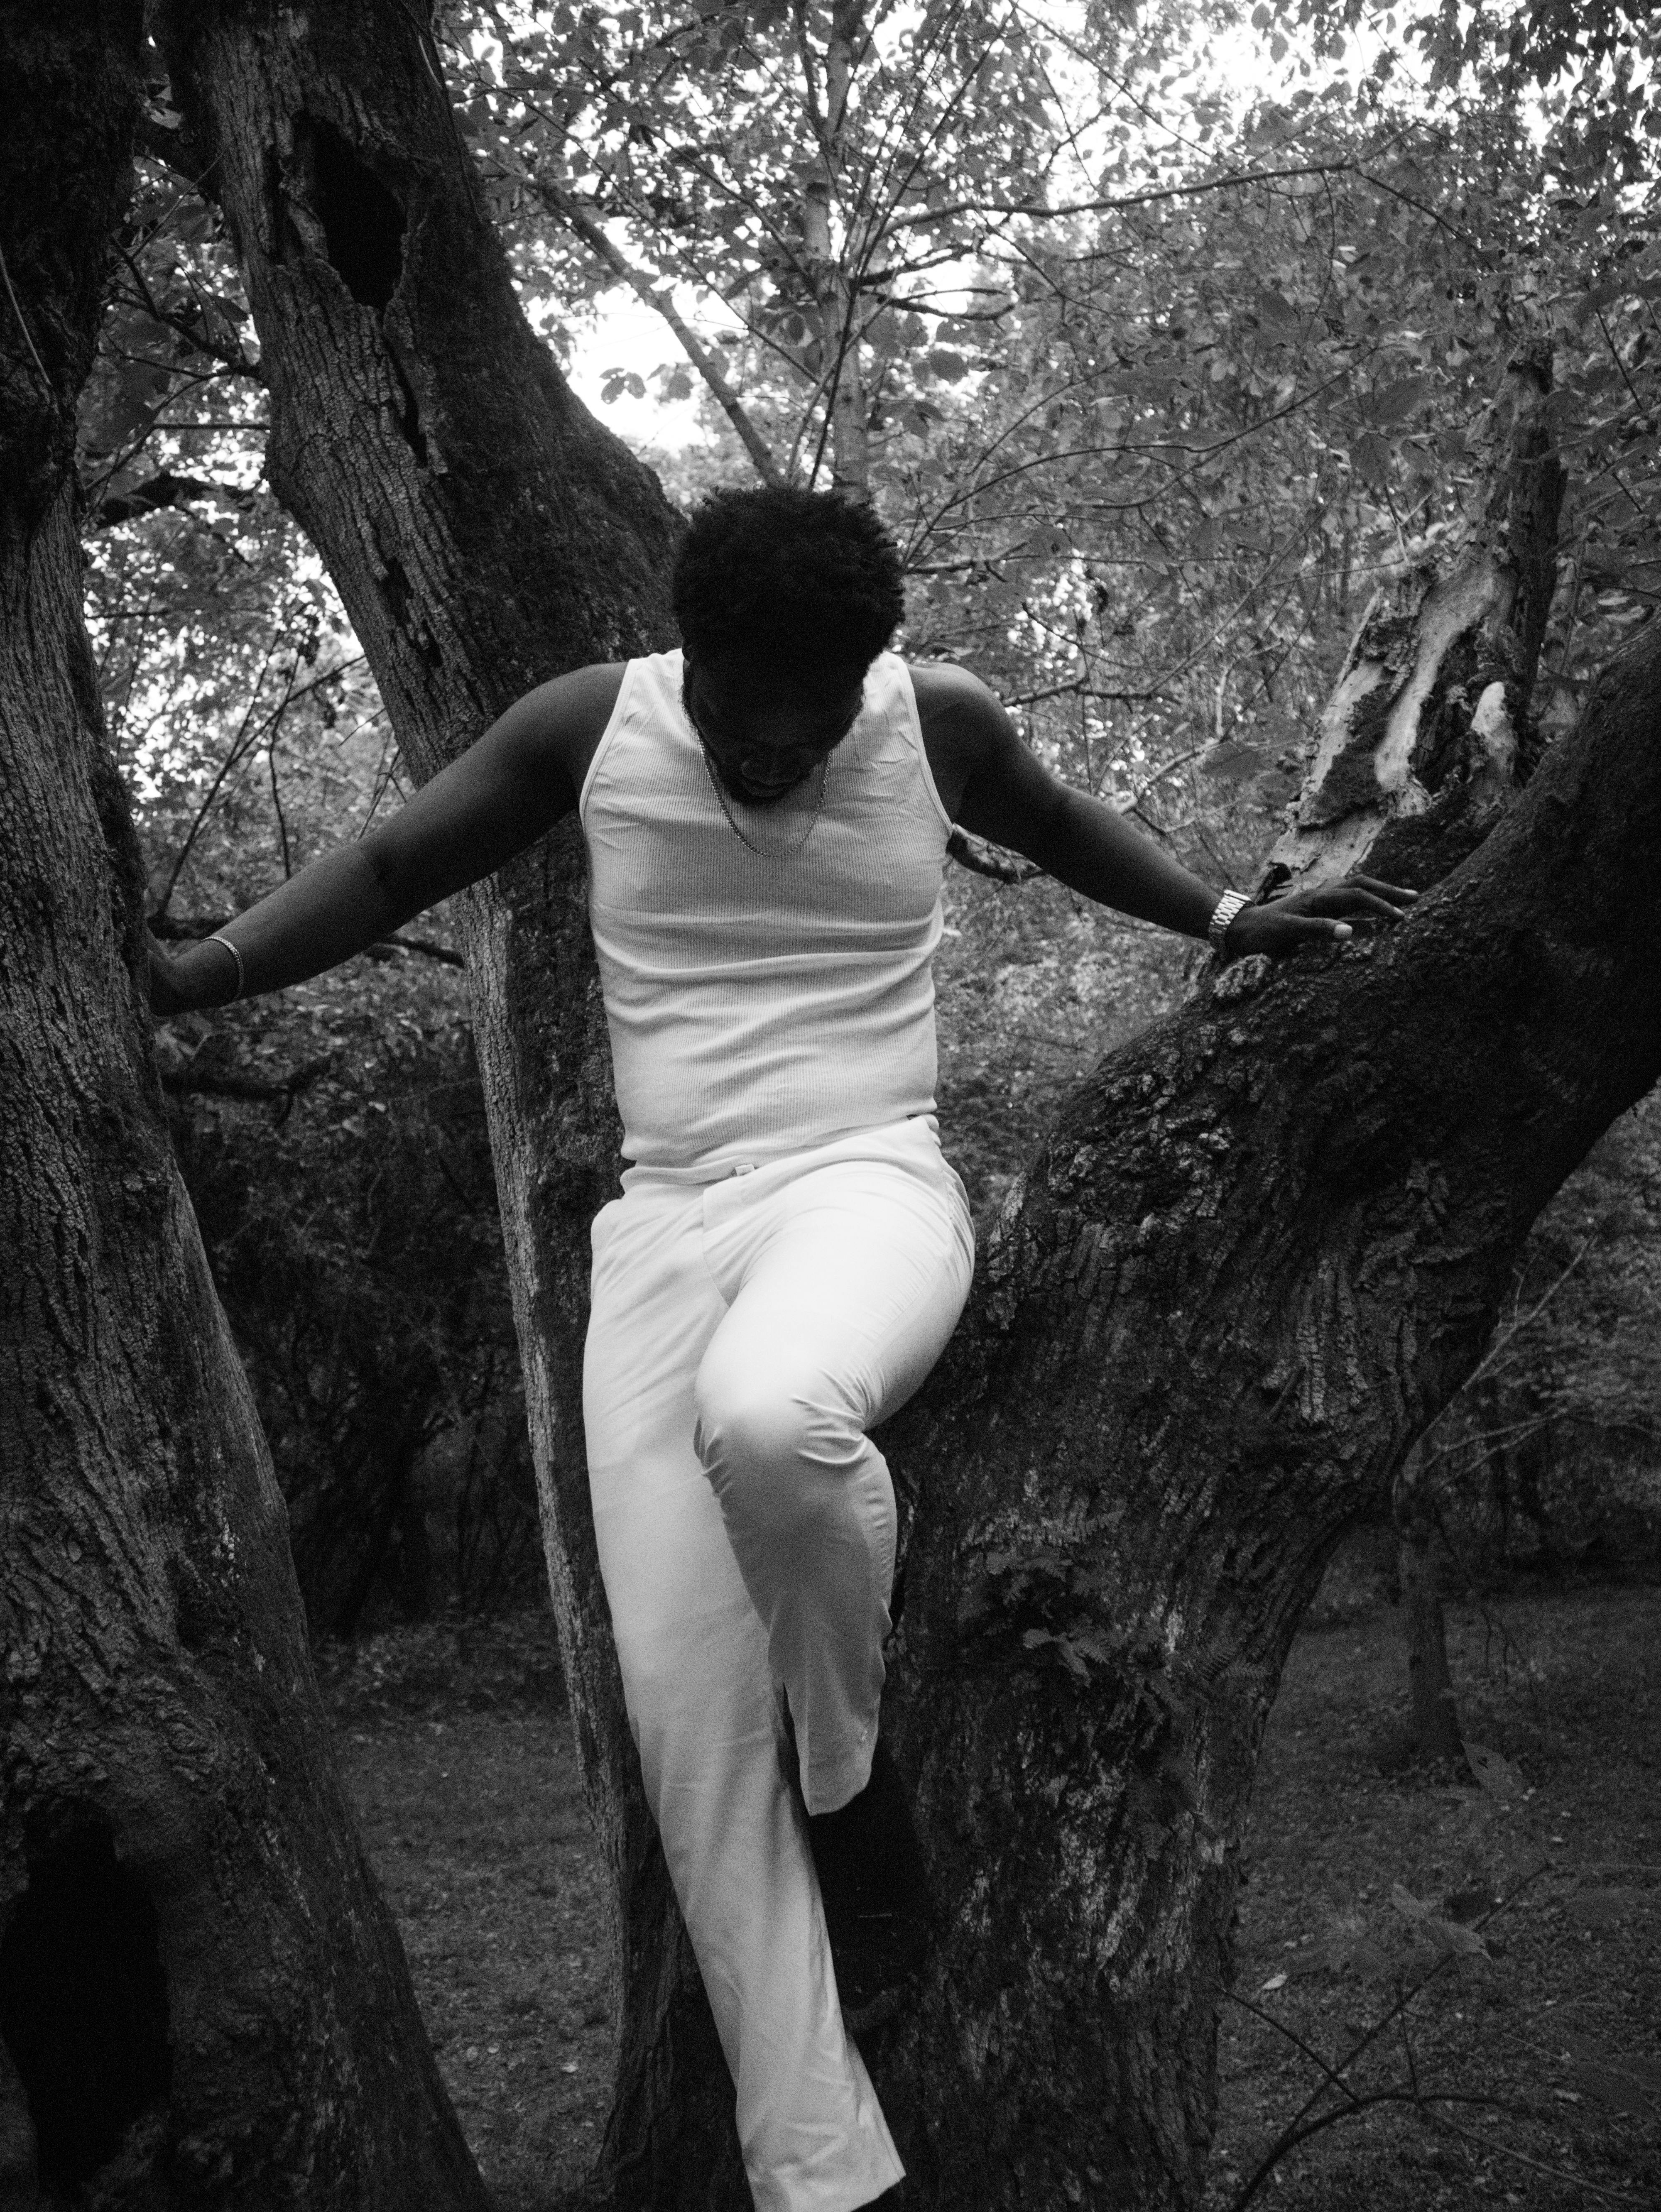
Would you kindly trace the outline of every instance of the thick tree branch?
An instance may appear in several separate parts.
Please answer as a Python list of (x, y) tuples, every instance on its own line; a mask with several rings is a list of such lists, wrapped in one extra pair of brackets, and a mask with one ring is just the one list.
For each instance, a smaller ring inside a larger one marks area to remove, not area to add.
[[(1390, 1473), (1480, 1358), (1531, 1220), (1599, 1133), (1661, 1073), (1653, 946), (1661, 927), (1661, 628), (1598, 684), (1579, 734), (1556, 746), (1478, 851), (1386, 937), (1278, 969), (1243, 962), (1110, 1061), (1076, 1093), (992, 1233), (969, 1313), (934, 1376), (882, 1439), (913, 1520), (890, 1684), (892, 1725), (918, 1776), (947, 1933), (919, 2002), (874, 2057), (884, 2106), (922, 2130), (944, 2202), (1054, 2201), (1087, 2160), (1104, 2178), (1103, 2201), (1171, 2205), (1192, 2154), (1158, 2086), (1208, 2077), (1214, 2008), (1225, 1983), (1234, 1860), (1256, 1739), (1293, 1627), (1346, 1522), (1383, 1504)], [(978, 2053), (974, 2092), (942, 2112), (939, 2084), (964, 2046)], [(1025, 1934), (1013, 1952), (992, 1933), (1014, 1912)], [(1153, 1954), (1138, 1930), (1184, 1930)]]

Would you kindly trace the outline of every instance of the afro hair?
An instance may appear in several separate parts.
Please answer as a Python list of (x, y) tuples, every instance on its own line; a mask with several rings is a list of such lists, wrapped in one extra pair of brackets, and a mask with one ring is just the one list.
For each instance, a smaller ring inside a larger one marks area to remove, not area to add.
[(841, 493), (771, 487), (716, 491), (700, 504), (681, 546), (673, 577), (673, 605), (685, 647), (699, 658), (738, 656), (768, 667), (791, 670), (831, 668), (864, 670), (885, 647), (904, 612), (900, 554), (889, 533), (869, 507)]

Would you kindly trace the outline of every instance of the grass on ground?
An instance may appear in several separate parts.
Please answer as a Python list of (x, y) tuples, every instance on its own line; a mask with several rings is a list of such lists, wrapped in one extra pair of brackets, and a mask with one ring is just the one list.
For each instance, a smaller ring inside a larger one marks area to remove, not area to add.
[[(1661, 2206), (1661, 1592), (1590, 1589), (1450, 1610), (1451, 1653), (1467, 1737), (1500, 1755), (1485, 1790), (1415, 1766), (1405, 1758), (1406, 1672), (1396, 1616), (1365, 1592), (1330, 1603), (1297, 1641), (1266, 1736), (1247, 1842), (1234, 2002), (1221, 2023), (1219, 2127), (1205, 2212), (1226, 2212), (1331, 2067), (1422, 1979), (1421, 1994), (1345, 2074), (1350, 2098), (1368, 2102), (1291, 2152), (1250, 2201), (1285, 2212), (1425, 2212), (1470, 2201), (1534, 2212)], [(610, 2042), (605, 1904), (545, 1622), (404, 1631), (325, 1655), (321, 1669), (368, 1850), (398, 1919), (441, 2068), (502, 2212), (539, 2212), (585, 2173), (605, 2124)], [(1435, 2104), (1395, 2101), (1414, 2084)]]

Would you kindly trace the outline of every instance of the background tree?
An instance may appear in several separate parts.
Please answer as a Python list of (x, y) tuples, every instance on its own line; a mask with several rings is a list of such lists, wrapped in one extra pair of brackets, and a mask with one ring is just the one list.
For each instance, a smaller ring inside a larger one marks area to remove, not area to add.
[(7, 1661), (0, 1695), (0, 2193), (18, 2207), (68, 2201), (98, 2173), (102, 2202), (291, 2203), (297, 2175), (317, 2206), (478, 2208), (485, 2200), (418, 2021), (398, 1938), (358, 1849), (326, 1736), (271, 1468), (173, 1161), (149, 1048), (140, 864), (125, 801), (106, 749), (80, 598), (73, 466), (75, 402), (91, 362), (110, 240), (123, 211), (140, 88), (140, 11), (73, 1), (0, 13), (0, 98), (9, 119), (0, 167), (0, 803), (8, 852), (1, 892), (5, 1238), (15, 1261), (0, 1292), (0, 1626)]

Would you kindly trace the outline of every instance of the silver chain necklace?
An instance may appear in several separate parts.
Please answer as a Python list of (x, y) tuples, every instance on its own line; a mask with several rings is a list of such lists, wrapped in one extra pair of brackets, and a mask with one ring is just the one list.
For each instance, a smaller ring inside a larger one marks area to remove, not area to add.
[(698, 724), (683, 683), (681, 704), (688, 722), (697, 740), (709, 778), (723, 816), (735, 836), (745, 848), (760, 857), (792, 857), (804, 848), (823, 809), (829, 766), (828, 757), (818, 763), (818, 787), (813, 808), (802, 833), (794, 844), (772, 854), (747, 837), (732, 811), (720, 776), (718, 764)]

